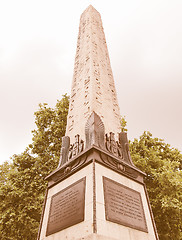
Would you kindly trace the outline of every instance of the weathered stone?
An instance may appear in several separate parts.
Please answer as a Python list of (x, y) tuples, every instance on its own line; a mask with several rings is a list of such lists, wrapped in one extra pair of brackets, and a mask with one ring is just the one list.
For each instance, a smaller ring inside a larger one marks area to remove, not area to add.
[(99, 115), (104, 124), (106, 133), (113, 132), (117, 137), (117, 134), (120, 130), (120, 112), (117, 99), (113, 76), (110, 64), (109, 56), (108, 52), (100, 14), (90, 5), (81, 15), (79, 32), (75, 62), (70, 103), (67, 124), (66, 135), (70, 137), (71, 143), (74, 142), (75, 135), (80, 134), (81, 139), (85, 140), (85, 125), (89, 117), (93, 111)]
[(123, 156), (121, 145), (118, 141), (115, 141), (114, 133), (110, 132), (110, 134), (106, 134), (106, 149), (114, 155), (118, 157), (122, 158)]
[(62, 165), (66, 163), (68, 159), (68, 156), (70, 144), (70, 138), (68, 136), (64, 136), (63, 138), (62, 136), (62, 146), (61, 150), (60, 159), (59, 163), (58, 168)]
[(124, 161), (125, 161), (130, 164), (134, 166), (134, 165), (131, 158), (129, 150), (129, 145), (127, 135), (128, 134), (124, 132), (120, 132), (119, 135), (119, 142), (122, 148), (123, 156)]
[(88, 119), (85, 128), (86, 146), (86, 148), (91, 147), (89, 146), (95, 145), (103, 149), (104, 148), (105, 136), (105, 130), (104, 125), (102, 121), (98, 115), (94, 112), (92, 112), (92, 113)]
[(80, 136), (78, 133), (75, 137), (75, 142), (72, 144), (70, 146), (68, 158), (69, 160), (74, 157), (76, 156), (83, 151), (84, 147), (84, 143), (83, 140), (80, 140)]

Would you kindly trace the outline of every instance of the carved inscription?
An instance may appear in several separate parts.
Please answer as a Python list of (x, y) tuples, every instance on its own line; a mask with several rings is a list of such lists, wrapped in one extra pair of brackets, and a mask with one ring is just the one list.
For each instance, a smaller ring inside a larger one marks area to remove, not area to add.
[[(109, 56), (104, 33), (100, 14), (90, 5), (81, 16), (75, 61), (71, 95), (67, 122), (66, 135), (70, 137), (71, 142), (73, 141), (74, 137), (78, 132), (83, 139), (84, 127), (92, 111), (94, 111), (101, 116), (104, 122), (113, 124), (105, 124), (106, 133), (111, 131), (116, 134), (120, 129), (120, 112), (118, 104), (112, 71), (110, 64)], [(106, 111), (105, 109), (109, 109), (111, 112)]]
[(109, 134), (106, 134), (106, 149), (110, 152), (116, 156), (121, 158), (123, 157), (122, 153), (122, 149), (120, 143), (117, 141), (115, 141), (114, 134), (115, 133), (110, 132), (110, 136)]
[(52, 196), (50, 209), (47, 228), (46, 236), (55, 233), (73, 225), (74, 225), (84, 220), (84, 216), (85, 196), (85, 178), (82, 179), (63, 190)]
[(78, 154), (83, 151), (84, 147), (84, 143), (83, 140), (80, 140), (80, 137), (78, 133), (75, 137), (75, 143), (70, 145), (69, 153), (68, 155), (68, 159), (70, 159), (74, 157)]
[(141, 198), (140, 193), (123, 185), (104, 177), (103, 176), (104, 192), (105, 204), (106, 220), (113, 222), (133, 228), (139, 230), (146, 232), (148, 232), (142, 202)]

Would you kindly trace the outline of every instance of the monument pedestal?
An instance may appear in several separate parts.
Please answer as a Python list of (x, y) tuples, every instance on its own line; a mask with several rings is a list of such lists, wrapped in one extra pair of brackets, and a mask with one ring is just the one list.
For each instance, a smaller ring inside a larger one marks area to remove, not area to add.
[(143, 181), (143, 173), (139, 170), (104, 150), (99, 149), (98, 147), (93, 145), (68, 162), (47, 177), (49, 184), (39, 232), (38, 240), (81, 240), (85, 239), (112, 240), (154, 240), (158, 239), (145, 188)]

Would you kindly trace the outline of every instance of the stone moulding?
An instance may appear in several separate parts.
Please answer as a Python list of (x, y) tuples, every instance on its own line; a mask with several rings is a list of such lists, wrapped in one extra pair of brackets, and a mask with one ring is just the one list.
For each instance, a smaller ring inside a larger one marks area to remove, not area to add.
[(86, 149), (74, 158), (63, 165), (58, 169), (57, 169), (48, 176), (47, 175), (46, 180), (48, 180), (48, 187), (51, 187), (66, 178), (73, 174), (90, 163), (94, 161), (104, 166), (113, 170), (120, 174), (124, 175), (138, 182), (143, 183), (143, 176), (145, 176), (145, 174), (134, 166), (132, 166), (125, 161), (117, 157), (105, 150), (99, 148), (98, 146), (92, 145), (92, 146)]

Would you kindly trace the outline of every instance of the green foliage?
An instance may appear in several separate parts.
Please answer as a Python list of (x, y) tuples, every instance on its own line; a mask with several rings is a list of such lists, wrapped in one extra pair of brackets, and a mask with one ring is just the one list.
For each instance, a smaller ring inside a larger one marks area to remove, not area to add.
[(145, 181), (147, 188), (156, 224), (160, 240), (182, 240), (182, 172), (181, 168), (182, 154), (176, 149), (171, 148), (169, 144), (164, 143), (164, 141), (157, 138), (153, 138), (151, 133), (145, 131), (142, 136), (138, 139), (134, 139), (134, 141), (130, 143), (130, 150), (133, 162), (140, 169), (147, 174)]
[[(0, 209), (2, 214), (1, 216), (0, 223), (1, 235), (1, 239), (31, 239), (31, 236), (35, 236), (36, 234), (40, 217), (41, 206), (40, 202), (42, 202), (42, 194), (44, 191), (45, 183), (39, 179), (38, 172), (36, 166), (36, 159), (29, 155), (28, 150), (27, 150), (20, 155), (14, 155), (13, 160), (12, 168), (8, 171), (7, 176), (6, 183), (3, 185), (1, 185), (0, 194), (0, 198), (1, 204)], [(43, 183), (43, 185), (40, 184)]]
[(125, 116), (121, 116), (120, 125), (121, 123), (121, 132), (126, 132), (129, 130), (126, 128), (127, 124), (126, 117)]
[[(42, 158), (44, 158), (46, 162), (51, 161), (51, 163), (53, 158), (57, 164), (60, 154), (61, 144), (61, 140), (62, 136), (64, 136), (66, 128), (67, 115), (68, 113), (69, 99), (67, 95), (64, 95), (61, 101), (57, 101), (57, 103), (54, 110), (53, 108), (47, 107), (47, 104), (39, 104), (40, 109), (36, 112), (35, 113), (35, 117), (36, 117), (35, 121), (37, 128), (37, 130), (32, 130), (33, 136), (33, 143), (29, 145), (33, 154), (36, 154)], [(55, 166), (52, 167), (55, 168)]]
[(64, 95), (62, 99), (58, 101), (54, 110), (46, 105), (48, 104), (40, 104), (39, 109), (35, 114), (35, 121), (37, 129), (33, 131), (33, 142), (29, 146), (22, 154), (13, 156), (11, 164), (6, 162), (0, 166), (0, 213), (0, 239), (7, 240), (34, 240), (37, 236), (45, 190), (47, 186), (47, 184), (44, 178), (57, 167), (60, 153), (62, 136), (64, 136), (66, 127), (66, 120), (68, 111), (69, 99), (67, 95)]

